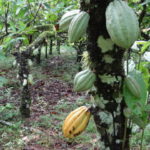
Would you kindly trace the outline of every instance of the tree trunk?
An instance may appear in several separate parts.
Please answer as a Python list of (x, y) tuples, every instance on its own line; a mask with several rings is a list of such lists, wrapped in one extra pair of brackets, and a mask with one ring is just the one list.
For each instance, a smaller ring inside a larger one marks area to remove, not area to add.
[(30, 112), (31, 98), (30, 94), (28, 81), (29, 69), (28, 59), (30, 59), (29, 55), (25, 52), (17, 52), (19, 53), (15, 53), (15, 56), (17, 61), (17, 65), (19, 69), (18, 75), (22, 89), (21, 90), (21, 98), (20, 111), (23, 118), (27, 118), (30, 117)]
[(52, 38), (51, 40), (50, 38), (50, 47), (49, 54), (52, 55), (53, 42)]
[(48, 54), (47, 49), (48, 51), (47, 46), (47, 41), (45, 39), (45, 58), (47, 59), (48, 58)]
[(89, 13), (90, 17), (89, 25), (87, 30), (88, 38), (87, 51), (88, 49), (90, 59), (92, 63), (90, 67), (95, 73), (97, 78), (95, 84), (96, 89), (91, 92), (94, 100), (95, 105), (97, 106), (98, 110), (94, 115), (94, 120), (98, 131), (100, 135), (100, 150), (129, 150), (129, 141), (130, 129), (126, 128), (127, 124), (126, 118), (123, 114), (123, 110), (126, 106), (124, 102), (122, 91), (122, 84), (124, 77), (123, 62), (122, 64), (124, 54), (124, 50), (116, 46), (111, 40), (107, 32), (106, 27), (105, 14), (106, 8), (110, 1), (111, 0), (91, 0), (89, 4), (86, 4), (84, 0), (81, 0), (80, 5), (81, 3), (81, 10), (87, 11)]
[(41, 63), (41, 51), (42, 47), (41, 45), (38, 49), (38, 53), (36, 57), (36, 63), (39, 64)]
[(56, 45), (57, 53), (60, 54), (60, 40), (61, 39), (57, 38)]

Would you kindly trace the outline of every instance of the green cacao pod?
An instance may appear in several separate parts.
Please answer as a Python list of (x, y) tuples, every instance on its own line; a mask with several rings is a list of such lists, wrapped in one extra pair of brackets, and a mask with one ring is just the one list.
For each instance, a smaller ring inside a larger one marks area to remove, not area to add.
[(128, 75), (125, 79), (125, 84), (126, 86), (132, 94), (133, 95), (138, 98), (142, 97), (141, 96), (141, 91), (140, 87), (138, 83), (133, 77), (129, 76)]
[(126, 118), (130, 118), (132, 116), (132, 112), (130, 108), (124, 108), (123, 111), (124, 115)]
[(69, 27), (71, 20), (78, 14), (80, 10), (76, 9), (78, 10), (75, 10), (69, 11), (63, 15), (59, 22), (59, 29), (63, 31), (67, 31)]
[(91, 88), (92, 87), (94, 82), (95, 82), (96, 78), (95, 74), (91, 71), (91, 70), (87, 69), (82, 71), (78, 73), (77, 73), (74, 79), (74, 90), (77, 92), (81, 91), (85, 91)]
[(74, 42), (80, 39), (84, 33), (85, 33), (88, 26), (88, 23), (90, 18), (89, 14), (83, 11), (82, 11), (74, 17), (71, 22), (69, 26), (68, 34), (69, 42)]
[(134, 42), (138, 39), (139, 33), (139, 25), (137, 17), (133, 10), (127, 4), (127, 3), (121, 0), (115, 0), (109, 4), (106, 10), (106, 24), (107, 30), (113, 42), (117, 45), (124, 48), (130, 48)]

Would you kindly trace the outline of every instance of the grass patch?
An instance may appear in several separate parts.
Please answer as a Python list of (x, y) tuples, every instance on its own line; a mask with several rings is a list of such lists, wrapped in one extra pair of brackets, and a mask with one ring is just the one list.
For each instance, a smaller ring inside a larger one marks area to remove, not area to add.
[(49, 128), (52, 127), (52, 118), (49, 114), (47, 115), (43, 115), (39, 117), (39, 121), (34, 123), (34, 125), (32, 126), (37, 127)]
[[(24, 142), (24, 139), (29, 139), (29, 143), (38, 144), (49, 149), (53, 149), (52, 147), (54, 143), (59, 144), (66, 144), (67, 142), (71, 142), (75, 145), (79, 144), (83, 145), (82, 149), (85, 145), (90, 144), (89, 150), (93, 150), (95, 145), (98, 145), (98, 141), (96, 128), (92, 116), (89, 123), (85, 131), (80, 135), (71, 141), (66, 139), (62, 136), (62, 128), (63, 122), (67, 115), (72, 111), (78, 107), (84, 105), (93, 103), (86, 98), (86, 93), (84, 96), (80, 96), (75, 95), (76, 101), (69, 99), (63, 97), (57, 100), (57, 104), (51, 104), (52, 111), (43, 111), (44, 115), (37, 109), (46, 109), (49, 104), (47, 101), (49, 101), (52, 99), (47, 98), (45, 102), (44, 95), (35, 98), (34, 109), (35, 107), (34, 113), (39, 115), (36, 119), (30, 120), (27, 125), (25, 120), (23, 122), (19, 114), (18, 109), (12, 102), (12, 88), (8, 87), (0, 91), (0, 100), (4, 100), (4, 96), (10, 102), (5, 104), (0, 104), (0, 119), (11, 123), (14, 125), (11, 127), (6, 125), (0, 124), (0, 148), (3, 148), (7, 150), (16, 149), (14, 150), (19, 150), (23, 149), (25, 144), (28, 144), (28, 142)], [(49, 81), (50, 78), (60, 80), (65, 83), (69, 85), (73, 83), (73, 79), (78, 70), (79, 65), (76, 63), (76, 59), (75, 50), (65, 46), (61, 46), (61, 55), (57, 56), (57, 52), (54, 47), (54, 52), (52, 56), (47, 56), (50, 58), (44, 61), (45, 51), (42, 47), (42, 61), (40, 65), (34, 64), (31, 68), (31, 72), (33, 76), (35, 83), (40, 80)], [(14, 59), (13, 57), (7, 57), (0, 55), (0, 68), (6, 70), (12, 67), (12, 63)], [(136, 146), (140, 144), (141, 140), (141, 130), (137, 130), (139, 131), (134, 132), (131, 139), (131, 145)], [(143, 144), (149, 146), (150, 140), (150, 128), (146, 128), (145, 131), (144, 140)], [(24, 125), (37, 129), (41, 130), (43, 134), (37, 133), (36, 134), (29, 130), (25, 130), (21, 127)], [(3, 72), (0, 72), (3, 78), (0, 78), (0, 83), (2, 79), (3, 83), (8, 82), (4, 75), (3, 77)], [(55, 62), (55, 56), (61, 62), (57, 62), (52, 65), (50, 64), (54, 60)], [(16, 80), (14, 77), (12, 80)], [(47, 71), (49, 73), (44, 73)], [(3, 84), (0, 86), (3, 87)], [(18, 97), (20, 96), (18, 93)]]
[(5, 69), (6, 70), (12, 68), (13, 64), (12, 66), (14, 60), (16, 59), (12, 56), (6, 56), (2, 53), (0, 53), (0, 69)]

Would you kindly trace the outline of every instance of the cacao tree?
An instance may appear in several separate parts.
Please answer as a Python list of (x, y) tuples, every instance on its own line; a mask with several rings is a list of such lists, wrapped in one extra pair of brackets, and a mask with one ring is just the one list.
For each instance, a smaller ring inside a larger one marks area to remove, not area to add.
[[(95, 85), (96, 89), (92, 95), (94, 98), (96, 106), (98, 106), (98, 111), (94, 115), (94, 120), (101, 137), (100, 140), (100, 150), (120, 150), (124, 147), (125, 149), (129, 149), (129, 136), (131, 132), (130, 127), (125, 130), (126, 124), (126, 119), (123, 113), (123, 109), (125, 108), (125, 104), (122, 93), (122, 82), (124, 78), (124, 74), (122, 62), (125, 50), (113, 44), (110, 38), (106, 28), (106, 20), (105, 15), (106, 9), (110, 1), (99, 1), (93, 0), (87, 5), (85, 1), (81, 1), (81, 10), (89, 11), (90, 18), (88, 27), (87, 32), (88, 36), (88, 40), (87, 49), (89, 53), (89, 58), (93, 65), (91, 69), (95, 71), (96, 77)], [(124, 140), (125, 131), (127, 133)], [(98, 45), (98, 40), (101, 41)]]
[[(80, 11), (76, 15), (72, 17), (72, 13), (68, 14), (64, 17), (61, 18), (60, 23), (67, 20), (66, 25), (68, 32), (68, 38), (70, 42), (75, 42), (81, 38), (86, 30), (87, 36), (87, 52), (83, 56), (83, 65), (86, 70), (82, 71), (75, 76), (74, 83), (74, 91), (84, 91), (89, 90), (89, 93), (94, 101), (94, 106), (89, 109), (93, 115), (97, 130), (100, 134), (99, 143), (101, 150), (129, 150), (130, 146), (129, 141), (132, 129), (131, 124), (134, 123), (138, 124), (143, 130), (148, 122), (148, 113), (149, 107), (144, 113), (143, 109), (147, 104), (148, 95), (147, 94), (147, 87), (141, 73), (137, 70), (130, 70), (128, 67), (128, 57), (131, 52), (130, 46), (140, 37), (139, 29), (139, 25), (137, 17), (134, 11), (129, 7), (127, 3), (121, 0), (107, 0), (103, 1), (93, 0), (80, 0)], [(74, 126), (68, 131), (70, 129), (64, 131), (64, 135), (66, 134), (71, 136), (76, 131), (77, 121), (75, 121)], [(123, 61), (124, 61), (126, 57), (127, 54), (127, 66), (125, 71)], [(80, 134), (81, 130), (73, 136)], [(91, 73), (87, 73), (89, 69)], [(73, 113), (70, 117), (74, 117)], [(79, 117), (83, 117), (82, 113)], [(71, 122), (67, 123), (71, 125)]]
[[(25, 1), (10, 1), (12, 0), (5, 1), (1, 0), (3, 1), (0, 1), (0, 8), (1, 6), (0, 12), (1, 16), (0, 23), (0, 31), (1, 29), (0, 37), (2, 49), (8, 54), (11, 52), (15, 57), (16, 58), (15, 63), (17, 64), (18, 74), (17, 76), (20, 81), (21, 94), (20, 99), (21, 102), (20, 107), (20, 111), (22, 116), (25, 117), (29, 117), (30, 115), (30, 110), (31, 100), (29, 88), (30, 84), (31, 76), (29, 67), (28, 60), (33, 59), (33, 55), (32, 53), (34, 49), (39, 48), (39, 54), (37, 58), (37, 62), (40, 63), (41, 59), (41, 48), (45, 43), (46, 51), (46, 56), (44, 57), (48, 57), (47, 54), (47, 41), (46, 43), (47, 38), (51, 38), (54, 37), (52, 32), (50, 34), (51, 30), (53, 32), (53, 26), (51, 22), (55, 24), (59, 16), (56, 14), (59, 14), (66, 4), (63, 1), (62, 4), (61, 4), (56, 1), (54, 2), (46, 2), (38, 1), (38, 2), (34, 0), (32, 1), (29, 0)], [(22, 44), (18, 46), (18, 42), (20, 42), (20, 40)], [(50, 31), (45, 34), (44, 33), (43, 35), (44, 31)], [(40, 19), (41, 23), (38, 23)], [(53, 9), (54, 7), (55, 11), (51, 9)], [(23, 51), (21, 50), (24, 49)]]

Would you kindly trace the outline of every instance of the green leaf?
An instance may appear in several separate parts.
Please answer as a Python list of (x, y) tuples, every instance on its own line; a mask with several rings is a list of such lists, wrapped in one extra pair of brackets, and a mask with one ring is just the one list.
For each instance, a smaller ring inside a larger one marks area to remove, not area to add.
[(149, 83), (150, 79), (150, 75), (148, 66), (150, 63), (148, 62), (141, 62), (139, 66), (139, 70), (140, 70), (143, 76), (143, 78), (145, 82), (147, 88), (147, 90), (150, 85), (150, 81)]
[(148, 114), (147, 113), (143, 113), (142, 116), (137, 116), (136, 114), (131, 117), (132, 121), (137, 124), (137, 125), (143, 129), (147, 126), (148, 122)]
[(129, 72), (128, 76), (129, 75), (136, 80), (137, 83), (139, 84), (141, 92), (141, 97), (139, 98), (135, 97), (129, 90), (126, 86), (125, 83), (123, 87), (123, 92), (124, 98), (129, 110), (131, 111), (130, 114), (131, 114), (130, 119), (135, 123), (141, 128), (144, 129), (148, 123), (148, 120), (149, 112), (148, 112), (150, 108), (148, 104), (147, 106), (147, 96), (148, 96), (145, 82), (144, 81), (144, 77), (143, 79), (142, 73), (136, 70), (134, 70), (130, 72)]
[(142, 54), (148, 49), (150, 45), (150, 41), (137, 41), (135, 42), (139, 45), (142, 45), (141, 52)]
[(150, 45), (150, 42), (148, 41), (145, 43), (144, 44), (142, 47), (141, 52), (143, 53), (147, 50)]
[(1, 87), (9, 81), (5, 78), (1, 76), (0, 77), (0, 87)]
[(45, 3), (42, 4), (48, 9), (50, 9), (51, 8), (49, 4)]
[(124, 83), (123, 89), (123, 93), (125, 101), (127, 105), (130, 109), (132, 109), (138, 104), (142, 105), (143, 107), (147, 102), (147, 92), (146, 85), (145, 83), (142, 75), (139, 71), (135, 70), (131, 72), (129, 72), (129, 75), (135, 79), (139, 85), (140, 87), (141, 93), (141, 97), (139, 98), (135, 97), (129, 90), (125, 85)]
[(11, 109), (15, 107), (10, 103), (7, 103), (5, 107), (7, 108), (5, 109)]
[(5, 106), (0, 106), (0, 113), (1, 113), (5, 110)]
[(150, 112), (150, 104), (147, 104), (145, 107), (145, 111)]

